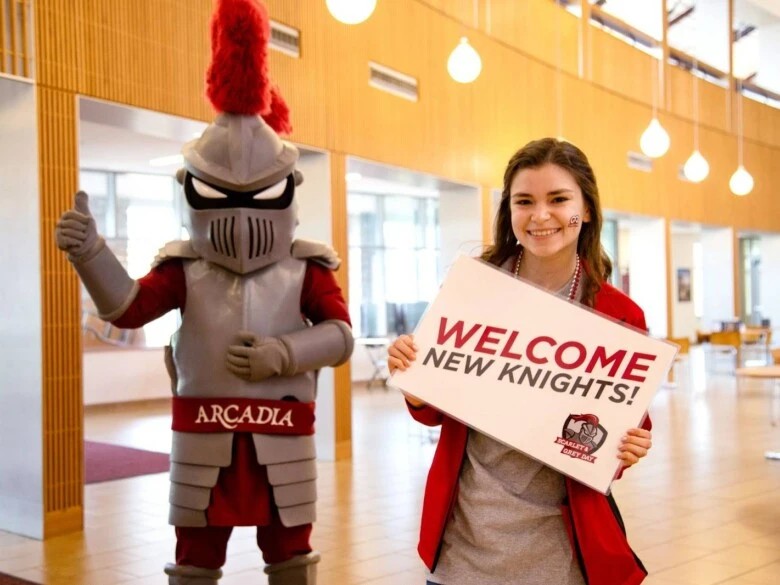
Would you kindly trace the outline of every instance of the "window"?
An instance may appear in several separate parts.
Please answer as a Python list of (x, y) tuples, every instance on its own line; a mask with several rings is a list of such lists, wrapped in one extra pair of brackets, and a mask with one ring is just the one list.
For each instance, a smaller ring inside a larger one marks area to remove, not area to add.
[(760, 238), (751, 236), (739, 238), (740, 267), (739, 272), (741, 310), (744, 322), (750, 325), (760, 325), (762, 316), (760, 310), (761, 301), (760, 296), (760, 262), (761, 258), (760, 247)]
[[(160, 248), (168, 242), (183, 238), (181, 198), (177, 196), (178, 189), (174, 177), (131, 173), (117, 173), (85, 170), (80, 172), (80, 188), (89, 194), (89, 204), (99, 232), (132, 278), (139, 278), (146, 274)], [(137, 330), (132, 331), (120, 330), (99, 319), (93, 303), (82, 284), (83, 327), (85, 338), (85, 349), (104, 348), (108, 345), (118, 347), (161, 347), (168, 343), (171, 335), (179, 326), (179, 313), (171, 312)]]
[(439, 203), (437, 198), (350, 193), (348, 197), (350, 272), (350, 312), (356, 337), (382, 337), (410, 332), (414, 329), (427, 306), (437, 293), (440, 281), (439, 266)]

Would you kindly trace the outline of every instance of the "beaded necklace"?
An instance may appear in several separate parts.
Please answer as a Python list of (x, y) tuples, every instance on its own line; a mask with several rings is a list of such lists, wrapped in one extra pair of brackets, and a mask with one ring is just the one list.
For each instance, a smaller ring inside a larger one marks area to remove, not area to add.
[[(579, 256), (578, 254), (576, 257), (576, 264), (573, 276), (569, 290), (568, 298), (569, 302), (575, 299), (577, 292), (581, 275), (581, 264)], [(523, 254), (523, 250), (521, 249), (515, 262), (514, 271), (514, 276), (519, 277), (519, 273), (521, 261)]]

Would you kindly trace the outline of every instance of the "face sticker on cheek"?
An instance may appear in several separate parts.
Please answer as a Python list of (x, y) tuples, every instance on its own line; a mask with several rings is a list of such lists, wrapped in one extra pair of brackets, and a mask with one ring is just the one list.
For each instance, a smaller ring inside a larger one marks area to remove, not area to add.
[(568, 227), (577, 227), (580, 223), (580, 216), (578, 215), (573, 215), (569, 220)]

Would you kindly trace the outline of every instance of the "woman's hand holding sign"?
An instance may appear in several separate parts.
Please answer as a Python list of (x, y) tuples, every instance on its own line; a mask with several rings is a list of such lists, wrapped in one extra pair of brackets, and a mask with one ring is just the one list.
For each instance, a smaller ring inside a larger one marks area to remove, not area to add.
[(618, 458), (623, 461), (623, 466), (627, 468), (637, 463), (639, 459), (646, 456), (652, 445), (652, 433), (648, 430), (637, 428), (629, 430), (622, 440), (621, 444), (618, 448), (620, 452)]
[[(400, 335), (388, 349), (388, 368), (391, 376), (395, 370), (405, 371), (410, 366), (410, 362), (415, 361), (418, 348), (414, 342), (412, 335)], [(404, 395), (406, 399), (413, 407), (422, 407), (425, 403), (405, 393)]]
[(410, 366), (410, 362), (415, 360), (418, 349), (417, 345), (414, 343), (412, 335), (400, 335), (388, 349), (389, 356), (388, 361), (388, 367), (391, 374), (397, 369), (404, 371)]

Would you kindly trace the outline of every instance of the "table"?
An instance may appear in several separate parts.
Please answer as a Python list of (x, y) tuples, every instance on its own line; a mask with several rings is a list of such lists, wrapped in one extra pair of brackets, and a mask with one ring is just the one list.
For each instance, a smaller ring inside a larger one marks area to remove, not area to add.
[[(741, 378), (770, 379), (775, 380), (775, 390), (780, 386), (780, 365), (774, 365), (772, 366), (764, 366), (737, 368), (736, 373), (737, 381)], [(777, 400), (773, 400), (771, 424), (775, 427), (778, 419), (776, 409)], [(764, 458), (775, 460), (780, 460), (780, 451), (767, 451)]]
[(371, 377), (367, 384), (367, 389), (370, 389), (374, 382), (380, 382), (387, 389), (386, 383), (388, 378), (386, 373), (387, 361), (387, 349), (390, 343), (389, 338), (359, 338), (355, 340), (355, 344), (364, 346), (374, 369)]

